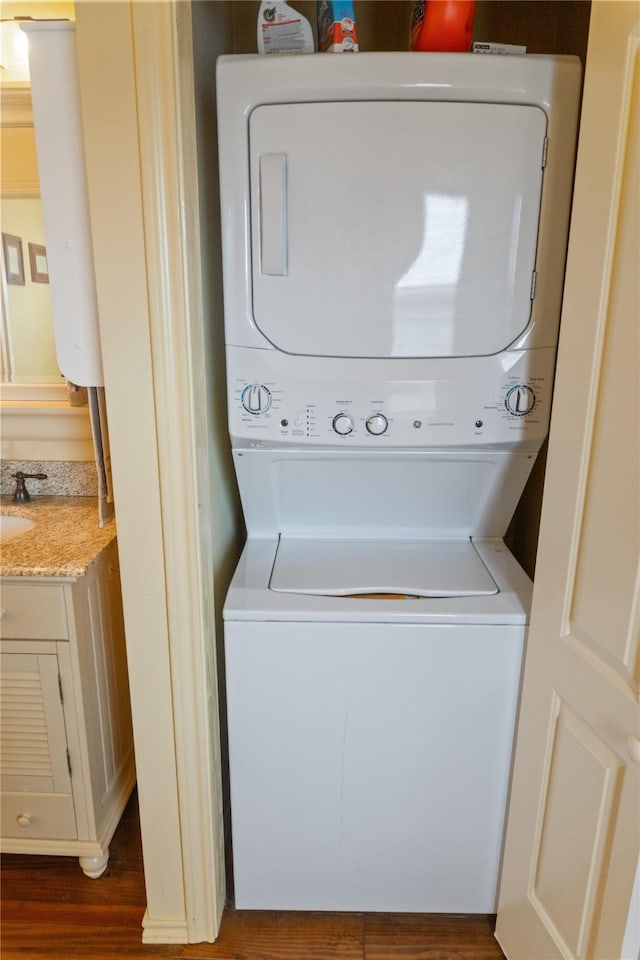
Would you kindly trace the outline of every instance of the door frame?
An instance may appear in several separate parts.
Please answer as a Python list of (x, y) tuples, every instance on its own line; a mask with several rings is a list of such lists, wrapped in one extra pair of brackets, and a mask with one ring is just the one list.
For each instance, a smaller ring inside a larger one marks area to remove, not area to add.
[(212, 576), (217, 545), (212, 513), (213, 471), (202, 451), (211, 430), (201, 347), (202, 312), (191, 23), (191, 4), (178, 0), (155, 3), (81, 3), (76, 4), (79, 73), (113, 468), (135, 740), (147, 900), (143, 941), (157, 943), (215, 941), (225, 900), (223, 829), (217, 681), (214, 655), (215, 611), (221, 607)]
[(76, 20), (79, 76), (118, 531), (147, 901), (142, 940), (151, 943), (214, 941), (218, 933), (225, 899), (224, 842), (217, 676), (214, 651), (217, 603), (214, 594), (215, 532), (212, 516), (212, 468), (206, 453), (211, 414), (205, 374), (191, 17), (191, 4), (173, 0), (161, 3), (77, 3)]

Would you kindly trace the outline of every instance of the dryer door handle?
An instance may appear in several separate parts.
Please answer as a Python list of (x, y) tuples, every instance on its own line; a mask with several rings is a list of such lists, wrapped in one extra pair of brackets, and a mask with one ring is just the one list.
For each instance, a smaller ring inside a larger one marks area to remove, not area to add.
[(285, 154), (261, 154), (259, 158), (260, 184), (260, 268), (262, 274), (270, 276), (285, 276), (287, 272), (287, 167)]

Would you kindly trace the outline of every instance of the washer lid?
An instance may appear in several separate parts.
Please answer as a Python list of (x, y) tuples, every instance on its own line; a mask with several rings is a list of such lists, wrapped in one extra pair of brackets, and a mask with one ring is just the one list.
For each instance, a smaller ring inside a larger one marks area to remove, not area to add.
[(498, 588), (471, 541), (406, 541), (307, 539), (280, 538), (270, 582), (270, 589), (275, 591), (326, 596), (383, 595), (434, 597), (455, 597), (493, 595), (498, 593)]
[(289, 354), (338, 357), (447, 357), (491, 355), (511, 344), (529, 324), (538, 232), (546, 117), (539, 107), (499, 103), (370, 101), (263, 105), (253, 109), (249, 120), (251, 184), (252, 302), (255, 325), (275, 347)]

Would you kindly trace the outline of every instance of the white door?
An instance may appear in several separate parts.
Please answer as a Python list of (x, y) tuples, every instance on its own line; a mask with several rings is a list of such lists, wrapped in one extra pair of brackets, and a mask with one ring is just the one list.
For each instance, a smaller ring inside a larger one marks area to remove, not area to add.
[[(529, 325), (547, 119), (540, 107), (506, 103), (356, 101), (260, 105), (250, 115), (253, 316), (258, 327), (279, 350), (300, 355), (355, 357), (438, 357), (488, 355), (505, 348)], [(473, 163), (469, 164), (469, 143), (473, 144)]]
[(640, 932), (626, 925), (640, 846), (640, 756), (638, 694), (640, 507), (640, 331), (639, 314), (640, 8), (636, 3), (595, 2), (592, 9), (585, 90), (545, 497), (496, 934), (509, 960), (575, 958), (610, 960), (638, 955)]

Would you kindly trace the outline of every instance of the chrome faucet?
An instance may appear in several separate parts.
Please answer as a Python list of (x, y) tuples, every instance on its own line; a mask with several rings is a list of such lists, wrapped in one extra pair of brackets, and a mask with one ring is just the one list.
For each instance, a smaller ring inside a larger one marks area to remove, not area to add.
[(26, 487), (26, 479), (33, 479), (44, 480), (48, 478), (46, 474), (42, 473), (32, 474), (28, 474), (18, 470), (12, 477), (16, 480), (16, 487), (12, 502), (17, 503), (25, 503), (30, 501), (31, 497)]

